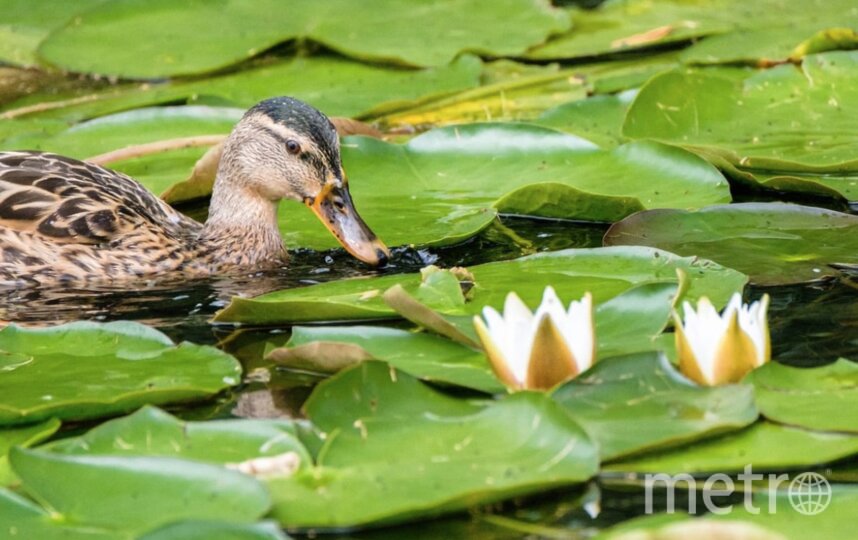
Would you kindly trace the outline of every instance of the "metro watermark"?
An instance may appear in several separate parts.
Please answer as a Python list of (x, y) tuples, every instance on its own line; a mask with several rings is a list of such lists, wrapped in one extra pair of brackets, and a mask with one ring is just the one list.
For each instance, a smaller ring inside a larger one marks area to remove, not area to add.
[[(785, 499), (778, 494), (786, 493), (787, 499), (794, 510), (808, 516), (822, 513), (831, 502), (832, 492), (830, 484), (824, 476), (813, 472), (802, 472), (791, 480), (788, 474), (771, 474), (754, 473), (751, 465), (746, 465), (742, 473), (738, 474), (736, 478), (740, 484), (743, 497), (742, 503), (744, 510), (751, 514), (758, 514), (764, 510), (771, 514), (777, 513), (777, 504)], [(658, 487), (665, 488), (666, 513), (676, 513), (676, 497), (677, 485), (681, 485), (685, 491), (693, 493), (698, 491), (698, 484), (702, 481), (701, 497), (705, 510), (711, 514), (722, 515), (729, 514), (737, 504), (731, 500), (730, 504), (719, 504), (716, 500), (730, 497), (736, 493), (736, 483), (731, 476), (721, 473), (712, 474), (703, 480), (686, 473), (670, 475), (662, 473), (645, 474), (645, 513), (650, 514), (655, 513), (654, 502), (658, 499), (654, 491)], [(768, 494), (768, 507), (764, 509), (754, 505), (753, 488), (757, 487), (757, 493), (762, 482)], [(693, 496), (688, 498), (687, 508), (680, 509), (693, 515), (697, 513), (697, 498)]]

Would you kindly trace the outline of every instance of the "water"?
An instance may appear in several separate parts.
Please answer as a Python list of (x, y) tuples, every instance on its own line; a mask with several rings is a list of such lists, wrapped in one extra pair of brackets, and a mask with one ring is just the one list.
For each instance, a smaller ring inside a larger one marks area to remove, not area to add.
[[(249, 380), (235, 392), (210, 403), (170, 411), (188, 420), (235, 416), (248, 417), (300, 416), (300, 407), (320, 378), (312, 374), (292, 372), (276, 368), (261, 360), (265, 344), (283, 345), (289, 338), (289, 327), (238, 330), (228, 325), (212, 326), (208, 320), (235, 295), (256, 295), (275, 290), (359, 275), (413, 272), (430, 263), (448, 267), (509, 259), (533, 252), (599, 246), (606, 226), (579, 223), (506, 218), (500, 225), (455, 248), (395, 249), (390, 267), (380, 270), (369, 269), (339, 250), (324, 253), (295, 251), (287, 268), (235, 278), (214, 278), (189, 282), (153, 282), (130, 289), (126, 286), (82, 289), (32, 289), (0, 291), (0, 319), (26, 324), (50, 324), (75, 320), (133, 320), (152, 325), (177, 340), (216, 345), (236, 355), (244, 366)], [(385, 539), (402, 538), (469, 538), (486, 539), (554, 537), (564, 528), (563, 537), (586, 538), (603, 528), (643, 513), (642, 490), (608, 478), (581, 488), (565, 489), (428, 522), (359, 533), (341, 534), (338, 538)], [(842, 279), (792, 286), (748, 289), (745, 300), (758, 298), (764, 293), (771, 295), (770, 322), (774, 360), (800, 366), (822, 365), (841, 357), (858, 358), (858, 285), (846, 275)], [(270, 377), (257, 377), (263, 367)]]

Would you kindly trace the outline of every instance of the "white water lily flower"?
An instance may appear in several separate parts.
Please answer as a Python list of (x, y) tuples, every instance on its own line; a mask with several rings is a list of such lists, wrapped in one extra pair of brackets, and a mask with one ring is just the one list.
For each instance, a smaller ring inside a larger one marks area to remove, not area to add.
[(478, 335), (493, 368), (499, 379), (512, 389), (548, 389), (585, 371), (593, 364), (595, 356), (595, 336), (593, 320), (592, 296), (588, 293), (579, 301), (572, 302), (566, 311), (554, 290), (550, 285), (545, 290), (542, 302), (534, 314), (514, 292), (507, 294), (502, 317), (494, 308), (486, 307), (483, 311), (484, 320), (474, 316), (474, 324)]
[(683, 304), (684, 324), (680, 320), (679, 315), (674, 311), (676, 348), (682, 373), (699, 384), (711, 386), (739, 381), (750, 371), (769, 361), (771, 356), (770, 338), (767, 320), (768, 295), (764, 295), (761, 300), (748, 305), (742, 303), (740, 293), (735, 293), (721, 316), (706, 297), (699, 298), (696, 312), (688, 301)]

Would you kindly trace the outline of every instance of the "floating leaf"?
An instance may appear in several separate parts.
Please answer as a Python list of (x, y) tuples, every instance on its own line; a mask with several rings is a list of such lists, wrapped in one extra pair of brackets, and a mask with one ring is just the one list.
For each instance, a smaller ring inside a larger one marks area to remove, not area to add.
[(0, 368), (3, 372), (0, 382), (0, 424), (19, 424), (54, 417), (62, 419), (80, 419), (104, 416), (130, 410), (147, 403), (165, 403), (205, 398), (238, 383), (242, 369), (234, 358), (214, 348), (186, 343), (175, 345), (161, 333), (137, 323), (117, 322), (105, 324), (78, 322), (48, 328), (28, 329), (12, 325), (0, 330)]
[(743, 203), (723, 206), (715, 206), (694, 212), (675, 210), (656, 210), (638, 213), (612, 226), (604, 237), (605, 245), (646, 245), (674, 251), (681, 255), (698, 255), (749, 274), (753, 283), (771, 285), (814, 280), (838, 274), (829, 263), (858, 263), (858, 217), (823, 209), (777, 203)]
[(374, 111), (408, 106), (420, 100), (477, 86), (482, 65), (479, 59), (471, 55), (464, 55), (444, 67), (415, 70), (406, 70), (366, 64), (332, 56), (299, 57), (200, 80), (114, 86), (82, 96), (77, 94), (36, 94), (7, 105), (3, 116), (16, 118), (20, 116), (78, 121), (136, 108), (156, 105), (198, 101), (203, 97), (213, 98), (218, 104), (247, 108), (264, 99), (279, 95), (289, 95), (308, 102), (331, 116), (357, 117)]
[(10, 449), (15, 446), (28, 447), (32, 446), (46, 439), (55, 433), (59, 428), (61, 424), (57, 419), (50, 419), (41, 423), (12, 428), (0, 429), (0, 486), (7, 486), (11, 484), (15, 481), (14, 476), (11, 472), (8, 462), (7, 455)]
[(748, 464), (756, 471), (811, 468), (858, 453), (858, 436), (853, 435), (804, 430), (764, 421), (738, 431), (696, 442), (679, 448), (653, 452), (612, 463), (605, 467), (606, 471), (635, 473), (646, 472), (658, 472), (670, 474), (689, 473), (742, 472)]
[(71, 2), (32, 2), (28, 0), (4, 0), (2, 4), (3, 20), (0, 26), (0, 59), (7, 63), (29, 66), (40, 64), (36, 51), (40, 42), (49, 35), (51, 31), (61, 26), (76, 14), (87, 10), (103, 2), (105, 0), (83, 0)]
[[(787, 175), (794, 173), (816, 173), (810, 180), (839, 192), (849, 199), (858, 199), (858, 189), (853, 177), (858, 169), (858, 162), (851, 147), (858, 111), (850, 91), (858, 81), (858, 53), (835, 52), (805, 57), (800, 69), (787, 65), (739, 77), (726, 75), (723, 70), (702, 70), (694, 72), (668, 72), (654, 78), (642, 88), (627, 114), (623, 132), (626, 137), (655, 139), (717, 154), (742, 171)], [(734, 118), (743, 118), (737, 125)]]
[(557, 389), (552, 397), (571, 414), (599, 444), (602, 461), (612, 460), (622, 456), (656, 448), (673, 446), (716, 434), (739, 429), (754, 422), (758, 415), (750, 385), (734, 385), (706, 388), (695, 385), (679, 374), (662, 355), (655, 353), (644, 353), (599, 361), (588, 371)]
[(180, 521), (163, 527), (142, 536), (138, 540), (285, 540), (289, 539), (276, 523), (267, 521), (253, 524), (236, 524), (217, 521)]
[[(620, 2), (607, 2), (594, 10), (572, 10), (573, 27), (568, 33), (528, 52), (527, 57), (538, 60), (579, 58), (649, 48), (682, 41), (729, 30), (732, 26), (729, 19), (742, 19), (749, 8), (746, 3), (717, 0), (688, 2), (681, 0), (629, 0)], [(730, 12), (726, 18), (721, 12)]]
[(238, 463), (255, 458), (276, 456), (290, 452), (296, 453), (304, 465), (310, 462), (310, 457), (297, 435), (294, 423), (284, 420), (243, 419), (217, 420), (202, 422), (184, 422), (154, 407), (145, 407), (131, 415), (106, 422), (77, 437), (63, 439), (42, 447), (56, 453), (81, 455), (88, 454), (162, 457), (172, 457), (217, 464)]
[[(395, 0), (377, 0), (370, 9), (347, 0), (326, 0), (324, 7), (294, 2), (285, 5), (275, 0), (257, 2), (216, 5), (203, 2), (177, 3), (166, 0), (150, 0), (144, 7), (133, 0), (116, 0), (77, 16), (75, 23), (55, 31), (39, 48), (39, 54), (52, 63), (70, 71), (136, 78), (151, 78), (204, 73), (232, 65), (282, 42), (293, 39), (311, 39), (358, 59), (384, 60), (413, 65), (443, 65), (454, 59), (459, 52), (472, 51), (495, 56), (519, 54), (552, 34), (567, 29), (570, 23), (562, 11), (550, 9), (548, 3), (523, 0), (500, 0), (487, 5), (477, 0), (439, 2), (427, 0), (405, 5)], [(212, 28), (218, 28), (218, 40), (207, 39)], [(122, 47), (104, 48), (105, 43), (123, 43)]]
[(845, 359), (841, 359), (831, 365), (814, 368), (798, 368), (776, 363), (767, 364), (749, 374), (745, 380), (754, 385), (755, 398), (762, 414), (773, 421), (816, 430), (858, 433), (858, 418), (852, 413), (858, 400), (858, 365)]
[(133, 534), (120, 534), (115, 531), (85, 525), (57, 522), (55, 514), (40, 507), (31, 501), (4, 488), (0, 488), (0, 535), (9, 538), (19, 537), (23, 539), (58, 540), (132, 540)]
[(625, 142), (625, 138), (621, 135), (621, 129), (629, 106), (638, 91), (629, 91), (616, 95), (604, 95), (594, 96), (587, 99), (563, 104), (544, 111), (534, 122), (534, 123), (584, 137), (604, 148), (613, 148)]
[(140, 532), (183, 519), (220, 520), (227, 522), (246, 523), (254, 521), (266, 513), (271, 503), (264, 487), (253, 477), (218, 466), (171, 458), (101, 456), (73, 456), (16, 448), (10, 454), (10, 461), (25, 490), (69, 522), (136, 532)]
[[(442, 337), (429, 334), (382, 327), (360, 326), (345, 327), (335, 326), (319, 327), (295, 327), (287, 349), (276, 349), (268, 356), (279, 363), (297, 367), (311, 368), (320, 361), (324, 364), (325, 360), (338, 359), (337, 370), (345, 368), (352, 349), (343, 347), (354, 346), (365, 354), (358, 360), (363, 361), (372, 359), (384, 361), (408, 374), (431, 381), (447, 382), (488, 392), (499, 392), (504, 388), (496, 379), (482, 352), (474, 350)], [(297, 359), (304, 362), (296, 364)], [(338, 347), (335, 351), (329, 347)]]
[[(579, 427), (544, 394), (520, 393), (501, 400), (477, 403), (447, 396), (379, 362), (368, 362), (345, 371), (320, 384), (306, 404), (307, 414), (315, 424), (328, 433), (326, 445), (319, 455), (317, 468), (268, 482), (275, 504), (272, 515), (287, 527), (328, 528), (397, 521), (461, 509), (471, 505), (541, 491), (551, 487), (579, 483), (593, 475), (597, 468), (596, 449)], [(407, 452), (401, 451), (403, 440), (413, 441)]]
[[(636, 285), (649, 282), (677, 283), (677, 268), (686, 272), (691, 281), (688, 298), (692, 300), (704, 294), (721, 306), (732, 293), (743, 286), (746, 278), (737, 272), (697, 258), (680, 258), (666, 252), (645, 248), (574, 249), (532, 255), (514, 260), (483, 264), (469, 268), (475, 279), (472, 300), (466, 304), (468, 313), (477, 314), (486, 304), (500, 309), (508, 292), (515, 291), (528, 304), (537, 306), (546, 285), (552, 285), (562, 298), (580, 298), (587, 290), (592, 293), (597, 303), (603, 302)], [(398, 284), (411, 293), (421, 284), (417, 273), (369, 278), (350, 279), (279, 291), (252, 298), (235, 297), (227, 307), (215, 316), (215, 321), (257, 324), (293, 323), (329, 320), (338, 321), (395, 318), (397, 313), (383, 302), (383, 292)]]

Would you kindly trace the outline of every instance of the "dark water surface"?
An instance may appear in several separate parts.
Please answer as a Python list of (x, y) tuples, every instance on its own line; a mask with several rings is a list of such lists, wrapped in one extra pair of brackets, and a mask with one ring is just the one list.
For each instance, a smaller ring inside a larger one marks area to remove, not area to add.
[[(370, 270), (338, 250), (327, 253), (295, 252), (287, 269), (233, 279), (219, 278), (177, 283), (151, 283), (137, 286), (89, 289), (32, 289), (0, 291), (0, 319), (22, 323), (41, 324), (80, 320), (136, 320), (156, 327), (174, 339), (216, 345), (236, 355), (244, 365), (249, 379), (238, 391), (215, 402), (171, 411), (187, 419), (239, 416), (246, 417), (299, 416), (301, 406), (319, 377), (272, 368), (261, 359), (266, 346), (283, 345), (289, 338), (289, 328), (234, 328), (228, 325), (211, 326), (208, 319), (234, 295), (252, 296), (270, 291), (358, 275), (413, 272), (430, 263), (442, 266), (468, 265), (513, 258), (538, 251), (600, 246), (605, 227), (589, 224), (507, 218), (503, 225), (492, 228), (465, 244), (450, 248), (394, 251), (392, 266), (381, 271)], [(467, 538), (493, 539), (557, 537), (558, 529), (566, 529), (564, 538), (585, 538), (607, 526), (643, 513), (644, 504), (642, 490), (606, 479), (586, 487), (557, 491), (457, 516), (412, 525), (336, 536), (340, 538), (390, 539)], [(809, 366), (825, 364), (842, 357), (858, 359), (858, 279), (844, 278), (796, 286), (748, 288), (746, 301), (768, 293), (771, 297), (770, 322), (774, 360), (794, 365)], [(256, 376), (271, 371), (270, 376)]]

